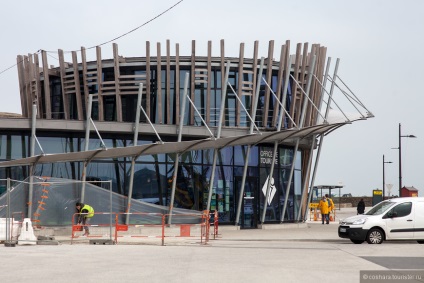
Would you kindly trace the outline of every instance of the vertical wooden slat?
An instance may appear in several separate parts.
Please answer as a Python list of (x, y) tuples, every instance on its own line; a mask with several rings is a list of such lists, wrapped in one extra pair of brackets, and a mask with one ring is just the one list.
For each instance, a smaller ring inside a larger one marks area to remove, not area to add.
[(115, 83), (116, 104), (116, 118), (118, 122), (122, 122), (122, 104), (120, 92), (120, 71), (119, 62), (118, 45), (115, 43), (113, 43), (113, 49), (114, 63)]
[[(240, 43), (239, 55), (238, 70), (238, 75), (237, 90), (235, 95), (237, 95), (239, 99), (242, 99), (242, 95), (243, 77), (243, 73), (244, 53), (244, 43)], [(240, 118), (241, 106), (239, 100), (237, 100), (236, 105), (236, 126), (240, 126)]]
[[(286, 65), (284, 59), (285, 61), (285, 54), (287, 46), (282, 44), (281, 49), (280, 58), (278, 72), (277, 89), (275, 93), (277, 97), (277, 98), (281, 103), (281, 91), (283, 80), (284, 66)], [(275, 127), (277, 126), (277, 122), (278, 114), (280, 109), (280, 105), (277, 101), (274, 105), (274, 110), (272, 122), (272, 126)], [(283, 115), (283, 113), (280, 114)]]
[[(319, 107), (319, 105), (321, 94), (321, 87), (322, 89), (320, 82), (322, 83), (323, 82), (322, 78), (324, 69), (325, 61), (325, 54), (323, 57), (323, 47), (322, 47), (318, 45), (317, 56), (317, 66), (315, 84), (315, 88), (314, 92), (315, 94), (314, 98), (314, 102), (317, 107)], [(316, 116), (315, 114), (314, 117)]]
[(34, 62), (35, 66), (34, 70), (34, 74), (36, 82), (37, 103), (38, 112), (37, 114), (37, 118), (39, 118), (43, 116), (43, 101), (41, 89), (40, 72), (39, 58), (37, 53), (35, 53), (34, 56)]
[[(81, 47), (81, 59), (82, 69), (82, 73), (83, 81), (82, 79), (84, 93), (82, 101), (83, 101), (83, 105), (85, 106), (85, 111), (87, 111), (87, 105), (89, 93), (88, 84), (87, 66), (86, 57), (86, 51), (85, 47)], [(84, 116), (87, 117), (87, 116), (88, 115)]]
[(318, 74), (322, 64), (320, 56), (320, 45), (315, 43), (314, 48), (314, 53), (316, 56), (316, 65), (314, 69), (314, 76), (312, 79), (312, 83), (311, 87), (312, 93), (311, 101), (312, 99), (311, 106), (311, 111), (309, 119), (309, 125), (313, 125), (313, 118), (317, 111), (315, 107), (316, 107), (320, 106), (315, 102), (317, 102), (318, 90), (319, 83), (317, 82), (317, 78), (319, 78)]
[(300, 111), (302, 111), (303, 100), (306, 99), (304, 94), (303, 91), (305, 91), (306, 80), (305, 75), (307, 67), (307, 62), (308, 56), (307, 58), (308, 50), (308, 45), (310, 45), (306, 42), (305, 44), (304, 42), (302, 57), (301, 70), (299, 78), (299, 82), (303, 89), (304, 90), (299, 92), (299, 98), (296, 102), (297, 112), (298, 114), (295, 121), (298, 124), (300, 121), (301, 115), (304, 114)]
[[(290, 110), (290, 115), (294, 121), (298, 113), (296, 113), (297, 109), (296, 107), (298, 98), (298, 87), (295, 81), (293, 81), (292, 86), (292, 100)], [(293, 76), (294, 80), (299, 81), (299, 72), (300, 68), (301, 56), (302, 44), (298, 43), (296, 48), (295, 63), (293, 72)], [(294, 126), (292, 122), (290, 120), (290, 124), (289, 128), (293, 127)]]
[(30, 75), (29, 70), (30, 72), (29, 61), (28, 56), (24, 56), (24, 85), (26, 101), (25, 108), (26, 106), (26, 111), (28, 115), (29, 119), (31, 116), (31, 109), (32, 101), (31, 96), (30, 79)]
[(180, 114), (180, 77), (179, 58), (179, 45), (177, 42), (176, 46), (175, 65), (175, 124), (178, 125), (179, 125), (180, 119), (179, 120)]
[[(221, 39), (220, 44), (221, 65), (221, 83), (222, 93), (227, 87), (227, 85), (225, 85), (225, 68), (226, 70), (225, 63), (226, 65), (225, 58), (225, 48), (224, 39)], [(222, 124), (224, 127), (225, 123), (225, 108), (224, 111), (224, 119), (222, 120)], [(227, 95), (225, 99), (227, 99), (228, 96)], [(220, 108), (220, 105), (219, 106)]]
[(157, 76), (156, 89), (157, 93), (156, 98), (157, 96), (156, 106), (156, 110), (158, 114), (158, 120), (154, 122), (154, 118), (153, 116), (152, 122), (161, 124), (163, 123), (163, 119), (162, 102), (163, 104), (162, 97), (162, 87), (161, 66), (161, 46), (159, 42), (157, 44)]
[(45, 112), (45, 117), (46, 119), (50, 119), (52, 118), (51, 107), (51, 100), (49, 74), (48, 63), (46, 51), (42, 50), (41, 54), (42, 54), (43, 75), (44, 79), (44, 92)]
[(34, 95), (32, 85), (33, 75), (33, 71), (32, 54), (28, 54), (26, 62), (27, 65), (26, 70), (27, 85), (28, 97), (28, 102), (27, 107), (30, 117), (32, 117), (32, 104), (34, 101)]
[(207, 65), (207, 90), (206, 97), (207, 95), (206, 102), (206, 107), (205, 112), (206, 120), (207, 125), (210, 125), (210, 118), (211, 108), (210, 110), (211, 104), (211, 74), (212, 70), (211, 66), (212, 48), (212, 41), (208, 41), (208, 46)]
[(27, 106), (26, 108), (27, 100), (25, 89), (25, 80), (24, 63), (24, 59), (22, 55), (18, 55), (17, 58), (18, 75), (19, 85), (20, 96), (21, 106), (22, 116), (26, 118), (28, 117)]
[[(311, 52), (310, 53), (308, 57), (308, 69), (309, 71), (309, 67), (312, 63), (312, 59), (314, 55), (317, 55), (314, 68), (311, 74), (308, 73), (306, 81), (308, 81), (310, 76), (312, 76), (311, 87), (310, 87), (308, 103), (306, 110), (305, 122), (305, 126), (310, 126), (312, 115), (313, 109), (315, 109), (311, 101), (315, 101), (315, 80), (313, 76), (314, 76), (318, 67), (318, 56), (317, 52), (318, 48), (317, 44), (312, 44)], [(306, 92), (306, 88), (305, 86), (305, 90)]]
[[(101, 48), (100, 46), (96, 46), (96, 57), (97, 63), (96, 61), (97, 75), (97, 81), (98, 93), (97, 91), (98, 97), (98, 109), (99, 121), (104, 121), (104, 110), (103, 95), (102, 84), (103, 86), (102, 69), (102, 61)], [(87, 101), (88, 103), (88, 98)]]
[[(319, 80), (320, 80), (321, 84), (320, 83), (316, 83), (315, 93), (315, 98), (314, 102), (317, 107), (319, 107), (320, 106), (321, 98), (323, 94), (322, 86), (321, 85), (324, 81), (324, 71), (326, 59), (326, 48), (324, 47), (319, 47), (319, 52), (318, 50), (319, 58), (319, 67), (316, 75)], [(319, 115), (316, 110), (313, 112), (312, 119), (312, 123), (316, 125), (317, 119), (318, 116), (319, 118)]]
[(81, 89), (80, 85), (79, 74), (78, 66), (77, 55), (75, 51), (72, 51), (73, 70), (74, 82), (75, 92), (77, 107), (77, 114), (78, 120), (83, 120), (83, 111), (81, 99), (81, 93), (80, 89)]
[(171, 79), (170, 64), (170, 42), (168, 39), (166, 42), (166, 53), (167, 51), (166, 60), (166, 93), (165, 98), (167, 111), (166, 112), (166, 124), (172, 124), (171, 117), (171, 94), (170, 83)]
[(58, 50), (60, 69), (60, 74), (62, 90), (63, 108), (64, 119), (67, 120), (69, 120), (69, 116), (68, 111), (69, 111), (68, 104), (68, 99), (65, 90), (65, 78), (66, 74), (64, 58), (63, 50), (61, 49)]
[[(195, 104), (195, 64), (196, 60), (195, 55), (195, 40), (192, 40), (191, 59), (191, 70), (190, 89), (190, 97), (193, 103)], [(190, 107), (185, 111), (189, 111), (190, 115), (189, 123), (190, 125), (194, 125), (194, 111), (192, 108), (190, 103)]]
[(151, 104), (150, 100), (151, 92), (151, 79), (150, 60), (150, 42), (148, 41), (146, 41), (146, 96), (145, 94), (146, 100), (146, 106), (145, 111), (150, 120), (151, 118), (151, 114), (150, 116), (151, 110)]
[[(285, 55), (284, 53), (285, 58), (284, 59), (285, 65), (286, 67), (290, 56), (290, 42), (291, 41), (287, 40), (285, 46), (286, 46), (285, 51)], [(292, 63), (290, 63), (290, 64), (287, 68), (285, 67), (284, 70), (283, 74), (283, 78), (285, 78), (287, 74), (287, 72), (291, 73), (291, 69)], [(287, 91), (286, 102), (284, 106), (284, 110), (285, 108), (288, 114), (290, 109), (286, 109), (287, 102), (289, 94), (287, 89)], [(286, 115), (288, 115), (284, 112), (283, 114), (282, 112), (283, 118), (283, 123), (282, 128), (286, 128), (284, 127), (285, 126), (284, 121)], [(289, 82), (288, 81), (287, 87), (289, 86)], [(290, 81), (290, 78), (289, 79)]]
[(254, 49), (253, 56), (252, 69), (253, 73), (252, 78), (253, 82), (252, 87), (253, 91), (252, 92), (252, 96), (250, 108), (250, 113), (251, 117), (255, 120), (256, 113), (253, 113), (253, 104), (255, 103), (256, 99), (256, 88), (258, 69), (257, 71), (258, 51), (258, 46), (259, 42), (256, 40), (254, 43)]
[[(266, 80), (269, 86), (271, 86), (272, 71), (273, 57), (274, 45), (274, 41), (272, 40), (270, 41), (269, 42), (268, 54), (267, 63), (267, 67)], [(269, 101), (270, 91), (268, 87), (266, 87), (264, 102), (264, 108), (262, 125), (263, 127), (267, 127), (268, 116), (269, 108)]]

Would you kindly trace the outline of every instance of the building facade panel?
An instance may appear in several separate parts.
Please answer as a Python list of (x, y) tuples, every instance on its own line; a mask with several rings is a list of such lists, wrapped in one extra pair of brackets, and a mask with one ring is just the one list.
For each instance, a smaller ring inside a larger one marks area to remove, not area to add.
[[(245, 58), (246, 51), (244, 43), (240, 44), (238, 57), (225, 57), (224, 40), (220, 42), (220, 57), (212, 57), (212, 43), (208, 41), (207, 56), (199, 56), (196, 51), (196, 43), (193, 39), (189, 56), (180, 56), (179, 45), (175, 44), (175, 56), (171, 55), (171, 43), (166, 41), (166, 52), (162, 55), (160, 42), (156, 46), (156, 56), (152, 56), (150, 43), (146, 41), (146, 54), (142, 57), (124, 57), (118, 54), (118, 44), (113, 44), (112, 59), (102, 59), (101, 47), (96, 47), (96, 59), (91, 61), (86, 60), (85, 47), (81, 48), (81, 62), (77, 61), (76, 52), (72, 53), (71, 61), (67, 62), (63, 51), (59, 50), (59, 67), (48, 66), (46, 51), (42, 52), (42, 67), (32, 61), (26, 57), (18, 62), (23, 118), (31, 119), (32, 103), (36, 104), (39, 110), (39, 121), (62, 121), (63, 126), (72, 121), (82, 121), (87, 118), (88, 98), (92, 94), (93, 102), (91, 116), (95, 123), (112, 123), (111, 128), (105, 133), (100, 131), (107, 147), (124, 147), (133, 145), (132, 130), (121, 131), (127, 124), (137, 122), (146, 126), (149, 119), (157, 127), (168, 125), (175, 129), (159, 131), (164, 142), (176, 140), (184, 92), (184, 82), (187, 74), (189, 78), (187, 93), (198, 111), (186, 100), (183, 126), (192, 128), (208, 126), (214, 131), (218, 128), (223, 93), (227, 94), (225, 98), (223, 126), (226, 130), (243, 131), (246, 135), (252, 123), (249, 116), (253, 117), (260, 131), (272, 131), (276, 129), (279, 115), (284, 117), (281, 130), (293, 129), (292, 119), (298, 125), (302, 112), (302, 101), (306, 99), (302, 89), (311, 76), (322, 77), (325, 64), (325, 52), (319, 52), (320, 46), (314, 46), (310, 52), (307, 43), (297, 45), (295, 54), (290, 54), (290, 41), (275, 50), (281, 50), (279, 61), (274, 58), (274, 41), (269, 41), (267, 56), (264, 60), (263, 72), (259, 73), (261, 60), (258, 53), (260, 43), (254, 42), (253, 58)], [(304, 193), (308, 151), (315, 140), (304, 140), (298, 154), (294, 155), (295, 141), (282, 141), (278, 147), (274, 170), (270, 178), (274, 144), (253, 144), (247, 157), (247, 146), (227, 147), (220, 149), (214, 174), (215, 178), (211, 180), (213, 165), (213, 149), (181, 153), (176, 183), (175, 200), (173, 206), (198, 210), (205, 210), (210, 186), (212, 190), (211, 210), (218, 210), (221, 223), (240, 225), (244, 228), (255, 228), (259, 223), (266, 201), (265, 223), (293, 222), (302, 206), (301, 200)], [(176, 154), (168, 153), (148, 156), (141, 156), (136, 159), (132, 198), (169, 206)], [(87, 181), (112, 180), (113, 191), (128, 196), (130, 180), (131, 157), (91, 161), (87, 168)], [(83, 151), (85, 143), (84, 129), (68, 131), (59, 128), (38, 130), (37, 136), (44, 150), (37, 149), (35, 154)], [(29, 157), (30, 128), (17, 134), (4, 132), (1, 136), (1, 161)], [(33, 175), (83, 179), (83, 161), (79, 162), (36, 165)], [(27, 177), (30, 173), (28, 167), (0, 168), (1, 177)], [(291, 74), (285, 107), (288, 114), (280, 112), (280, 101), (283, 91), (283, 78), (287, 72)], [(140, 121), (136, 120), (138, 86), (143, 82), (143, 98), (141, 104), (147, 115), (140, 115)], [(159, 139), (151, 132), (138, 134), (138, 144), (154, 143)], [(315, 101), (321, 101), (321, 88), (314, 84), (309, 95)], [(103, 145), (101, 141), (93, 132), (90, 137), (89, 148), (94, 149)], [(306, 127), (316, 124), (313, 108), (308, 108)], [(308, 73), (311, 58), (315, 55), (318, 62), (312, 73)], [(198, 136), (183, 135), (183, 140), (210, 137), (206, 132)], [(245, 162), (248, 166), (245, 187), (241, 188)], [(42, 70), (34, 76), (41, 87), (32, 88), (34, 77), (30, 71)], [(229, 61), (230, 66), (228, 81), (229, 85), (225, 85), (225, 71)], [(236, 224), (237, 209), (241, 205), (241, 217)], [(266, 186), (270, 181), (271, 193), (266, 197)], [(295, 165), (293, 178), (288, 178), (294, 161)], [(257, 112), (253, 114), (253, 106), (257, 98), (258, 102)], [(290, 67), (285, 67), (290, 55), (293, 59)], [(289, 201), (285, 212), (282, 211), (286, 197)]]

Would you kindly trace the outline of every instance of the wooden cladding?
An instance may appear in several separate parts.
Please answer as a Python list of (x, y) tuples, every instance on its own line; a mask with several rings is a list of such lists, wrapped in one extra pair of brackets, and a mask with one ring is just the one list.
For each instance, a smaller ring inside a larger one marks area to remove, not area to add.
[[(326, 60), (326, 48), (314, 43), (309, 51), (309, 43), (297, 44), (295, 54), (290, 54), (290, 40), (277, 49), (273, 40), (269, 41), (262, 77), (257, 78), (260, 62), (258, 41), (254, 42), (252, 53), (246, 51), (245, 43), (240, 44), (238, 57), (225, 57), (224, 40), (219, 42), (219, 57), (213, 57), (212, 42), (208, 40), (206, 56), (197, 55), (196, 41), (191, 41), (191, 52), (189, 56), (181, 57), (179, 43), (173, 48), (167, 39), (164, 54), (160, 43), (156, 43), (156, 57), (152, 56), (150, 42), (146, 42), (145, 57), (127, 58), (119, 55), (118, 45), (114, 43), (112, 59), (102, 59), (101, 47), (95, 47), (95, 61), (87, 61), (87, 50), (83, 47), (78, 51), (66, 52), (58, 50), (58, 67), (48, 66), (47, 51), (41, 51), (41, 68), (38, 53), (17, 57), (22, 113), (23, 117), (31, 117), (33, 103), (37, 104), (38, 118), (49, 119), (85, 120), (89, 94), (97, 104), (95, 120), (126, 121), (132, 116), (125, 113), (131, 107), (135, 110), (131, 96), (137, 96), (139, 84), (143, 82), (143, 99), (142, 104), (150, 121), (160, 124), (179, 124), (181, 98), (185, 71), (190, 73), (189, 91), (188, 95), (195, 105), (202, 105), (199, 110), (204, 121), (211, 126), (216, 126), (220, 99), (215, 97), (220, 94), (224, 86), (226, 64), (230, 59), (232, 78), (237, 83), (232, 85), (236, 93), (227, 87), (227, 95), (237, 99), (231, 104), (234, 109), (228, 110), (230, 103), (226, 104), (226, 116), (233, 121), (225, 125), (245, 127), (250, 123), (239, 100), (244, 102), (249, 115), (254, 118), (251, 105), (256, 99), (259, 82), (261, 86), (261, 103), (258, 109), (263, 114), (255, 117), (260, 127), (275, 128), (278, 121), (280, 105), (275, 98), (281, 101), (282, 95), (283, 80), (287, 72), (292, 74), (290, 108), (286, 110), (297, 125), (300, 120), (303, 102), (306, 98), (304, 92), (309, 76), (314, 75), (310, 89), (309, 98), (316, 106), (309, 103), (306, 109), (304, 126), (314, 125), (317, 119), (317, 109), (321, 101), (322, 88), (318, 80), (322, 82)], [(199, 125), (197, 115), (190, 104), (185, 122), (191, 125)], [(309, 74), (309, 66), (312, 61), (312, 56), (316, 56), (316, 63), (313, 74)], [(292, 63), (288, 71), (286, 66), (291, 55)], [(275, 91), (271, 91), (265, 84), (272, 86)], [(69, 63), (65, 59), (65, 55), (70, 55)], [(217, 84), (222, 89), (216, 92)], [(294, 127), (293, 123), (289, 122), (288, 127)]]

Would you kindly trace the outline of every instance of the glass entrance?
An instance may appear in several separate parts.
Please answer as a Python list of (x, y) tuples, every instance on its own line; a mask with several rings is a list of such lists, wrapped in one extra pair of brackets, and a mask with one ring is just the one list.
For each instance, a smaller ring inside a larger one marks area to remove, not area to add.
[[(243, 194), (241, 210), (240, 217), (240, 229), (253, 229), (257, 228), (259, 216), (258, 213), (258, 202), (259, 198), (258, 193), (258, 178), (254, 177), (247, 177), (245, 183), (244, 194)], [(241, 190), (242, 178), (238, 177), (236, 180), (237, 187), (237, 191), (240, 195)]]

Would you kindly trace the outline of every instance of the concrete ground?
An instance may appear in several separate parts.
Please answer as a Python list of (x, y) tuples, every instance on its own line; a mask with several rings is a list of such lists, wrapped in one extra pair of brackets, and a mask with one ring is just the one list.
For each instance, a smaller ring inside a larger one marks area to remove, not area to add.
[[(319, 222), (309, 222), (298, 225), (283, 225), (278, 229), (267, 226), (263, 229), (249, 230), (237, 230), (232, 227), (220, 226), (218, 239), (209, 241), (208, 245), (200, 245), (198, 240), (184, 241), (168, 241), (165, 247), (159, 244), (105, 245), (88, 245), (88, 242), (71, 245), (66, 240), (57, 245), (34, 245), (10, 247), (0, 246), (1, 282), (88, 282), (220, 282), (344, 282), (368, 282), (360, 272), (385, 272), (396, 269), (396, 274), (412, 272), (411, 268), (421, 270), (421, 281), (408, 280), (404, 282), (424, 282), (424, 246), (412, 241), (406, 242), (385, 242), (380, 245), (371, 245), (367, 244), (355, 245), (348, 240), (339, 238), (337, 234), (338, 219), (357, 214), (354, 209), (350, 208), (342, 209), (337, 214), (336, 221), (324, 226)], [(371, 282), (388, 282), (375, 280)]]

